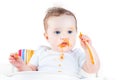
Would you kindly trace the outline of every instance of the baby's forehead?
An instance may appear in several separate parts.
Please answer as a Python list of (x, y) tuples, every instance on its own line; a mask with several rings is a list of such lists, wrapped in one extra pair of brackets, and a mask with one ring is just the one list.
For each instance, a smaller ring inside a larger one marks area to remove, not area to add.
[(69, 31), (77, 31), (75, 26), (65, 26), (67, 27), (59, 26), (49, 26), (47, 30), (48, 31), (66, 31), (64, 32)]
[(60, 16), (54, 16), (49, 18), (47, 22), (49, 28), (49, 26), (58, 26), (61, 27), (59, 26), (66, 27), (73, 27), (74, 26), (75, 28), (76, 22), (76, 21), (73, 16), (67, 15), (64, 15)]
[(69, 26), (65, 27), (59, 26), (61, 27), (58, 26), (52, 27), (52, 28), (57, 30), (64, 29), (62, 30), (67, 29), (73, 30), (77, 28), (74, 26)]
[(50, 20), (57, 20), (55, 21), (60, 20), (74, 20), (75, 22), (75, 20), (74, 16), (70, 15), (62, 14), (64, 15), (55, 16), (51, 16), (47, 19)]

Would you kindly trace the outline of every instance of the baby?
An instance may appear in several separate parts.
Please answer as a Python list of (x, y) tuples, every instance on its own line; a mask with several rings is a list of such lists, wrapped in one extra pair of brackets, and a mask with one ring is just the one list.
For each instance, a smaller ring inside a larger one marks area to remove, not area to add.
[[(51, 72), (65, 73), (69, 73), (78, 74), (78, 73), (82, 68), (85, 72), (90, 73), (94, 73), (98, 72), (100, 64), (99, 59), (96, 52), (91, 43), (91, 41), (89, 37), (83, 34), (80, 37), (80, 39), (81, 45), (84, 50), (84, 52), (82, 52), (80, 48), (73, 49), (76, 42), (77, 30), (77, 21), (75, 15), (70, 11), (66, 9), (59, 7), (53, 7), (49, 9), (48, 9), (47, 13), (44, 19), (44, 28), (45, 32), (44, 35), (46, 39), (49, 43), (50, 44), (50, 48), (45, 46), (41, 46), (38, 50), (36, 50), (28, 64), (25, 64), (21, 58), (19, 57), (16, 58), (16, 56), (13, 52), (13, 54), (10, 54), (10, 58), (9, 59), (10, 63), (16, 67), (19, 71), (35, 71), (46, 72), (53, 73)], [(88, 44), (92, 51), (92, 56), (94, 60), (94, 61), (92, 64), (91, 59), (90, 51), (88, 48)]]

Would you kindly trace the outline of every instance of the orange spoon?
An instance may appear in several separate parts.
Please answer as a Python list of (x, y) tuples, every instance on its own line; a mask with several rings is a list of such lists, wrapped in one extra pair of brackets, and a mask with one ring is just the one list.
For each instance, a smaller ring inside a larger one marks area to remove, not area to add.
[[(91, 48), (88, 42), (85, 42), (87, 48), (90, 55), (91, 63), (94, 64), (95, 63), (94, 60), (92, 53), (92, 52)], [(79, 38), (81, 38), (83, 34), (80, 32)]]

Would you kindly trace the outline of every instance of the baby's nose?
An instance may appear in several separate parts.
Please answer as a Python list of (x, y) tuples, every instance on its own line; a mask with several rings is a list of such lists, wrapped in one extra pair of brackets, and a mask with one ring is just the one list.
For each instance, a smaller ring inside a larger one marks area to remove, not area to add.
[(60, 39), (66, 42), (70, 40), (67, 38), (62, 38)]
[(64, 34), (63, 33), (60, 37), (61, 40), (65, 40), (69, 38), (68, 35)]

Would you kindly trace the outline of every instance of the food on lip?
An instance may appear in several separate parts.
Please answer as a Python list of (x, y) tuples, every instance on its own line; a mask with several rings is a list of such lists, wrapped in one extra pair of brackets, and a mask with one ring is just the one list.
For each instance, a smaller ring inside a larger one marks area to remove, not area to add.
[(69, 43), (65, 42), (63, 42), (58, 46), (61, 48), (68, 46), (69, 46)]
[(64, 39), (63, 42), (58, 46), (61, 48), (68, 46), (70, 46), (69, 41), (68, 39)]

